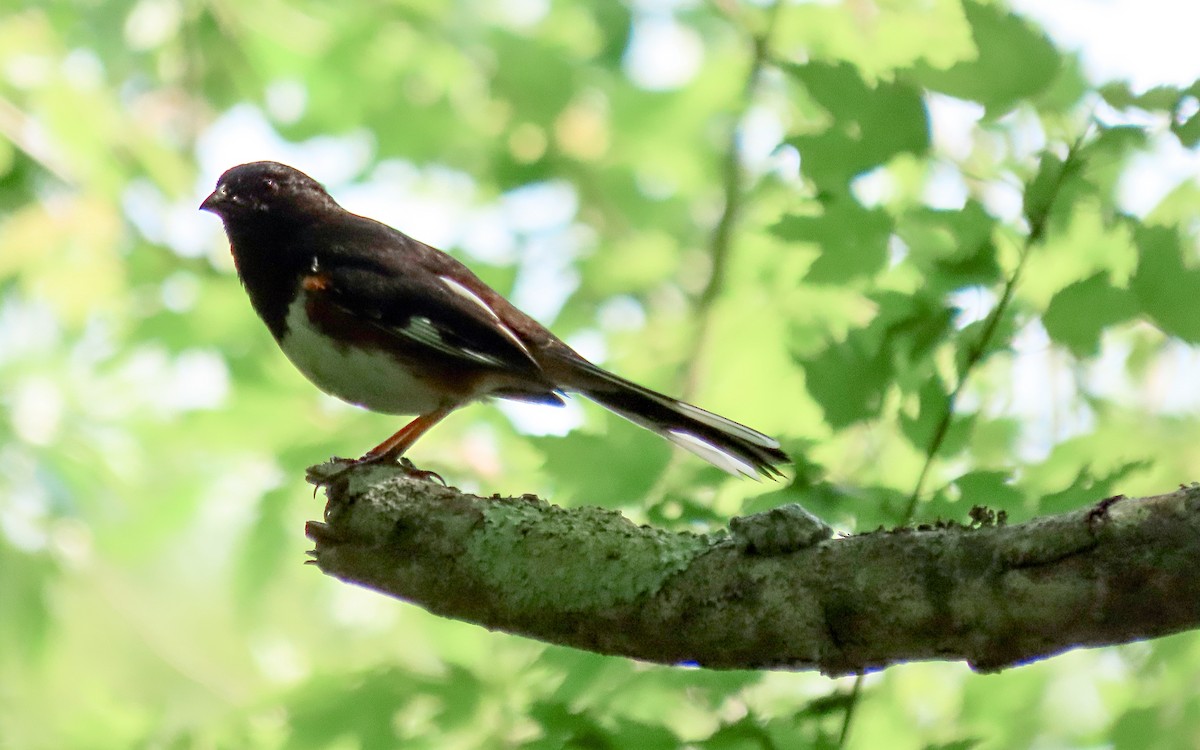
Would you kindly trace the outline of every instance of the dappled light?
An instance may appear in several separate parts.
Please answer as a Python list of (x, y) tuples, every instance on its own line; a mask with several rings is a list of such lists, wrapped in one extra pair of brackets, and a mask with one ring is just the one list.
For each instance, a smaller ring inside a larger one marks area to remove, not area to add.
[[(746, 748), (1193, 747), (1200, 744), (1200, 642), (1194, 631), (1143, 641), (1098, 635), (1083, 648), (1015, 667), (1017, 648), (970, 668), (953, 660), (978, 657), (962, 619), (938, 621), (963, 649), (889, 654), (855, 643), (813, 660), (729, 659), (661, 665), (555, 645), (430, 613), (454, 608), (434, 596), (418, 606), (340, 582), (307, 562), (327, 499), (305, 482), (306, 470), (335, 456), (357, 457), (409, 419), (366, 411), (322, 393), (289, 363), (247, 299), (219, 219), (196, 209), (228, 168), (250, 161), (277, 160), (311, 175), (342, 205), (450, 253), (489, 286), (605, 370), (752, 428), (750, 460), (668, 426), (652, 433), (578, 397), (564, 406), (494, 401), (457, 408), (404, 455), (456, 488), (526, 511), (539, 499), (690, 554), (711, 544), (730, 559), (782, 556), (896, 527), (1008, 534), (1003, 527), (1049, 516), (1107, 520), (1105, 498), (1185, 495), (1200, 466), (1200, 66), (1180, 39), (1190, 9), (1103, 7), (1102, 26), (1132, 38), (1094, 40), (1048, 4), (942, 0), (924, 3), (512, 1), (356, 3), (121, 0), (106, 3), (18, 2), (0, 22), (0, 748)], [(683, 565), (653, 568), (644, 610), (618, 598), (645, 580), (604, 580), (621, 547), (577, 547), (599, 562), (544, 572), (602, 608), (560, 642), (586, 648), (608, 610), (640, 616)], [(813, 515), (819, 535), (765, 553), (726, 528), (795, 503)], [(484, 543), (484, 572), (528, 571), (500, 535)], [(672, 661), (671, 633), (647, 633), (659, 650), (608, 650)], [(729, 600), (770, 589), (762, 574), (722, 590)], [(854, 602), (824, 603), (824, 624), (850, 622)], [(929, 568), (927, 586), (958, 592), (950, 570)], [(890, 557), (872, 557), (847, 579), (889, 567)], [(921, 608), (897, 595), (887, 606), (910, 615)]]

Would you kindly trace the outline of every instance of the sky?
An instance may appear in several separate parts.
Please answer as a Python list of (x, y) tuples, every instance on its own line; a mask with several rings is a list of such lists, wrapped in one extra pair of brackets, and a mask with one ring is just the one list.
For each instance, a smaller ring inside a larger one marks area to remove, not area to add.
[(1200, 78), (1200, 49), (1196, 42), (1196, 33), (1200, 26), (1200, 3), (1195, 0), (1011, 0), (1014, 10), (1037, 21), (1061, 47), (1079, 50), (1086, 70), (1094, 80), (1126, 79), (1137, 91), (1159, 84), (1187, 85)]

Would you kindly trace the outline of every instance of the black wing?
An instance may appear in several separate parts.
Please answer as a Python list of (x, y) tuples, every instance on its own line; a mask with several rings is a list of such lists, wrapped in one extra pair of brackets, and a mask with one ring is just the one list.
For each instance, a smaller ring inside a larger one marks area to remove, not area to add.
[(448, 256), (381, 224), (372, 221), (314, 243), (321, 250), (314, 252), (312, 273), (326, 280), (329, 299), (343, 309), (410, 344), (426, 347), (431, 355), (455, 358), (465, 366), (495, 368), (527, 376), (548, 385), (547, 379), (518, 333), (504, 323), (482, 296), (469, 286), (487, 289), (469, 270)]

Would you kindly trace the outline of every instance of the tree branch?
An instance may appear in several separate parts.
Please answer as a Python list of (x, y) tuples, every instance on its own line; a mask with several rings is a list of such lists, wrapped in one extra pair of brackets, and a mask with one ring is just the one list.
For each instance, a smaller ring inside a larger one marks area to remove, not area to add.
[[(562, 509), (532, 496), (484, 499), (408, 476), (399, 468), (371, 466), (347, 471), (328, 483), (325, 522), (308, 523), (315, 564), (328, 574), (416, 604), (434, 613), (558, 644), (667, 664), (689, 663), (714, 668), (817, 669), (834, 676), (915, 660), (967, 660), (976, 670), (996, 670), (1083, 646), (1100, 646), (1163, 635), (1200, 626), (1200, 580), (1194, 568), (1200, 557), (1200, 485), (1147, 499), (1109, 498), (1087, 508), (1008, 527), (988, 520), (968, 527), (953, 523), (835, 538), (825, 525), (795, 505), (733, 520), (730, 529), (707, 535), (671, 532), (634, 524), (616, 512), (592, 508)], [(330, 464), (310, 469), (310, 477), (330, 476)]]

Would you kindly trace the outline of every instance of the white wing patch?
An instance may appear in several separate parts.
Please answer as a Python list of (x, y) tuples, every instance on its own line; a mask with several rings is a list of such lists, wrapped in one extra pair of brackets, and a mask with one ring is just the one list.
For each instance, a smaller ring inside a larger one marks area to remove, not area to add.
[(500, 360), (482, 353), (448, 344), (442, 337), (440, 332), (430, 319), (422, 316), (412, 316), (404, 327), (393, 329), (398, 333), (429, 347), (453, 356), (470, 358), (491, 365), (503, 364)]
[(495, 323), (497, 328), (532, 360), (532, 356), (526, 347), (513, 331), (505, 325), (487, 303), (463, 284), (447, 276), (438, 276), (439, 280), (443, 282), (448, 289), (481, 308)]

